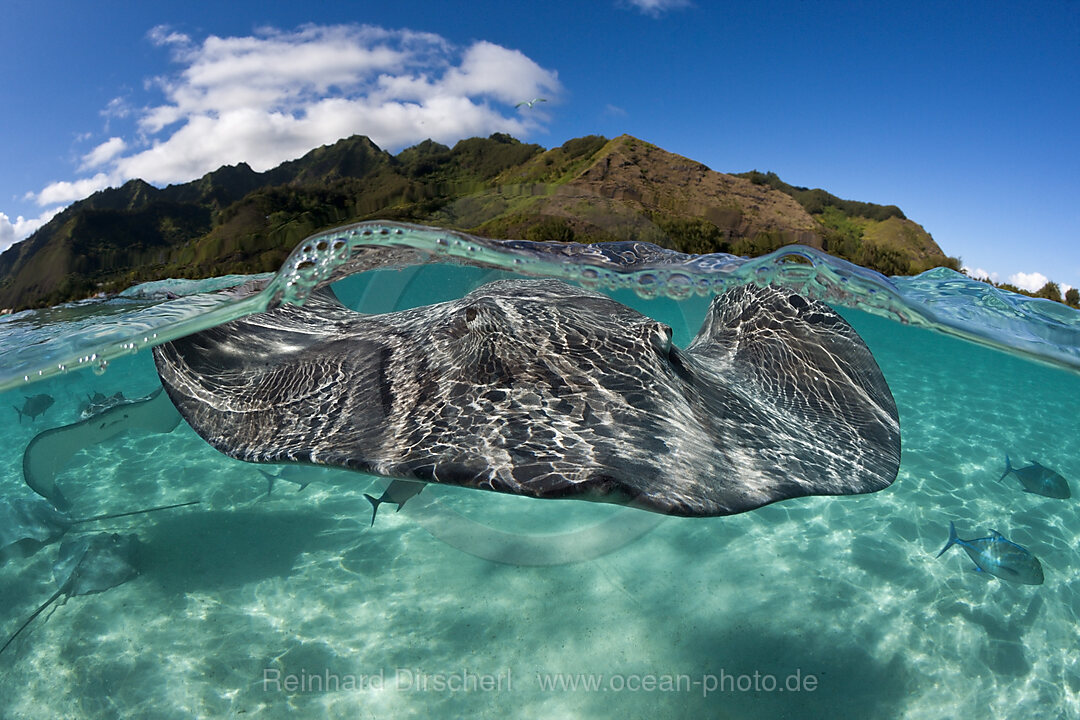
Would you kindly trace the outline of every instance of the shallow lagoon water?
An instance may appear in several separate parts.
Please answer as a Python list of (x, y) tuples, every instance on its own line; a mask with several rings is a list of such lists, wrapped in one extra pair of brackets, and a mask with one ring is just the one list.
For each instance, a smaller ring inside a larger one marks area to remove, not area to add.
[[(837, 307), (870, 346), (896, 398), (904, 440), (900, 474), (891, 488), (865, 496), (798, 498), (729, 518), (679, 519), (595, 503), (537, 500), (431, 485), (398, 512), (384, 505), (373, 527), (365, 493), (378, 494), (387, 481), (346, 471), (312, 470), (315, 481), (303, 491), (282, 479), (269, 496), (260, 468), (220, 456), (184, 424), (168, 435), (127, 434), (77, 454), (57, 479), (80, 516), (200, 499), (194, 508), (109, 522), (103, 529), (137, 533), (144, 544), (141, 576), (101, 594), (75, 597), (39, 618), (0, 658), (0, 717), (426, 717), (503, 714), (515, 717), (1015, 717), (1080, 717), (1080, 571), (1080, 485), (1080, 375), (1061, 366), (1070, 344), (1034, 363), (1030, 339), (1054, 335), (1029, 317), (1003, 323), (990, 342), (1021, 338), (1010, 353), (852, 308)], [(105, 373), (65, 372), (7, 390), (0, 405), (22, 404), (24, 394), (49, 393), (57, 402), (33, 423), (10, 412), (0, 456), (0, 494), (27, 496), (21, 468), (23, 448), (38, 431), (75, 421), (87, 393), (145, 395), (159, 385), (150, 353), (113, 356)], [(372, 313), (448, 299), (506, 272), (496, 267), (408, 265), (345, 277), (334, 288), (346, 303)], [(936, 559), (952, 520), (965, 539), (996, 528), (1040, 557), (1047, 578), (1042, 586), (1013, 585), (979, 573), (957, 548)], [(53, 545), (0, 565), (0, 633), (7, 635), (52, 592)], [(613, 296), (673, 326), (678, 345), (696, 333), (708, 295), (650, 299), (621, 288)], [(1014, 478), (999, 483), (1007, 452), (1017, 463), (1036, 460), (1059, 471), (1073, 485), (1074, 499), (1056, 500), (1024, 493)], [(33, 331), (67, 327), (57, 318)], [(962, 293), (939, 293), (938, 305)]]

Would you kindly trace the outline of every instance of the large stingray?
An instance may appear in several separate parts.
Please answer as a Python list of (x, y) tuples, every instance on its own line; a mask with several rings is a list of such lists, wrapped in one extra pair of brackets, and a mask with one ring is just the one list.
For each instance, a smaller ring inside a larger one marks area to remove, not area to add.
[(542, 498), (576, 498), (620, 503), (675, 515), (706, 516), (736, 513), (797, 495), (865, 493), (887, 487), (896, 477), (900, 454), (899, 420), (891, 393), (871, 353), (849, 324), (824, 304), (781, 289), (743, 286), (715, 297), (698, 335), (684, 351), (673, 344), (671, 328), (598, 293), (550, 280), (506, 280), (483, 285), (460, 300), (380, 315), (363, 315), (343, 307), (328, 291), (315, 292), (304, 307), (287, 306), (228, 323), (154, 348), (154, 356), (164, 387), (187, 422), (215, 448), (234, 458), (256, 462), (297, 462), (339, 466), (392, 477), (466, 486)]
[(74, 454), (87, 447), (102, 442), (128, 430), (158, 433), (172, 432), (181, 420), (173, 406), (159, 388), (148, 396), (132, 400), (122, 400), (88, 418), (72, 424), (44, 431), (33, 438), (24, 451), (23, 462), (24, 479), (28, 486), (61, 510), (66, 510), (70, 505), (55, 482), (55, 477), (68, 463)]
[(53, 567), (53, 574), (58, 590), (33, 613), (8, 639), (0, 649), (1, 654), (29, 624), (62, 595), (74, 596), (98, 593), (121, 584), (137, 575), (136, 559), (139, 543), (136, 536), (104, 533), (66, 541), (61, 544), (57, 561)]

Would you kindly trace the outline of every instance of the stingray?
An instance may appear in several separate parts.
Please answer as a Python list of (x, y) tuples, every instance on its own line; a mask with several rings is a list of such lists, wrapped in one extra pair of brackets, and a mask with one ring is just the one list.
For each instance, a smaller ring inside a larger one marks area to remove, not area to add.
[(84, 518), (73, 519), (67, 514), (59, 511), (44, 499), (34, 496), (23, 498), (0, 498), (0, 554), (14, 547), (32, 552), (44, 545), (54, 542), (76, 525), (183, 507), (199, 503), (199, 500), (124, 512), (103, 514)]
[(552, 280), (504, 280), (483, 285), (460, 300), (379, 315), (365, 315), (343, 307), (327, 288), (314, 292), (303, 307), (285, 306), (224, 324), (154, 348), (154, 359), (164, 387), (188, 424), (213, 447), (232, 457), (251, 462), (331, 465), (401, 479), (443, 483), (540, 498), (573, 498), (619, 503), (677, 516), (728, 515), (797, 496), (853, 494), (881, 490), (895, 480), (900, 460), (900, 429), (892, 394), (871, 353), (852, 327), (827, 305), (780, 288), (741, 286), (713, 298), (699, 333), (684, 350), (673, 344), (671, 328), (602, 294)]
[(169, 433), (180, 423), (180, 417), (166, 395), (159, 388), (146, 397), (122, 401), (88, 418), (72, 424), (47, 430), (34, 437), (26, 447), (23, 457), (23, 475), (28, 486), (61, 510), (66, 510), (70, 505), (55, 482), (55, 477), (78, 451), (111, 438), (128, 430), (158, 433)]
[(53, 567), (53, 574), (58, 590), (33, 613), (8, 639), (0, 649), (1, 654), (27, 626), (62, 595), (69, 597), (101, 592), (124, 583), (137, 575), (136, 560), (139, 544), (136, 536), (104, 533), (65, 541), (60, 546), (58, 559)]

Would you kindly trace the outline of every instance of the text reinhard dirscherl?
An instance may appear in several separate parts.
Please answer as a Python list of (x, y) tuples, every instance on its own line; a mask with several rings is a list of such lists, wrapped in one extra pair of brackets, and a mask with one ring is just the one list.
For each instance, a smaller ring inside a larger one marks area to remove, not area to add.
[[(755, 671), (751, 674), (731, 674), (722, 669), (718, 674), (617, 673), (608, 675), (593, 673), (535, 673), (536, 688), (544, 692), (644, 692), (701, 693), (704, 697), (714, 693), (737, 692), (814, 692), (818, 686), (818, 677), (798, 670), (784, 677)], [(418, 668), (398, 668), (390, 672), (382, 670), (369, 674), (336, 673), (326, 669), (321, 672), (312, 672), (302, 668), (298, 673), (287, 673), (275, 668), (264, 668), (262, 684), (265, 692), (307, 693), (393, 690), (401, 692), (496, 692), (513, 691), (515, 682), (511, 669), (493, 673), (476, 672), (466, 668), (448, 672), (427, 672)]]
[(302, 668), (298, 673), (286, 673), (274, 668), (265, 668), (263, 672), (263, 690), (293, 693), (311, 693), (345, 691), (390, 690), (421, 692), (493, 692), (510, 691), (514, 688), (511, 669), (496, 673), (480, 673), (465, 669), (449, 672), (425, 672), (420, 669), (398, 668), (389, 673), (382, 670), (369, 674), (334, 673), (327, 669), (320, 673), (308, 671)]

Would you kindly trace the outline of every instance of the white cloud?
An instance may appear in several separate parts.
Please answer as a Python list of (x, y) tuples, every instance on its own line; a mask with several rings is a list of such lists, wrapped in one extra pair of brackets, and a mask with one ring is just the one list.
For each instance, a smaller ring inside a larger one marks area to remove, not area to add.
[(116, 157), (127, 149), (127, 144), (121, 137), (113, 137), (97, 146), (89, 153), (84, 156), (80, 169), (89, 169), (101, 166)]
[[(1037, 272), (1027, 273), (1019, 272), (1009, 276), (1006, 282), (1029, 292), (1036, 292), (1046, 285), (1050, 280), (1044, 274)], [(998, 272), (989, 272), (981, 268), (972, 268), (964, 265), (963, 272), (974, 278), (988, 279), (996, 283), (1002, 282)], [(1074, 286), (1064, 283), (1058, 283), (1062, 296)]]
[(442, 80), (442, 91), (456, 96), (489, 96), (511, 105), (545, 94), (545, 89), (557, 89), (554, 74), (545, 70), (519, 51), (507, 49), (489, 42), (480, 41), (474, 44), (464, 53), (460, 67), (449, 69)]
[(1009, 282), (1017, 287), (1031, 292), (1035, 292), (1042, 288), (1050, 280), (1045, 276), (1039, 272), (1027, 273), (1020, 272), (1009, 276)]
[[(14, 224), (6, 214), (0, 212), (0, 253), (5, 251), (17, 242), (16, 237)], [(17, 222), (23, 218), (19, 217), (16, 221)]]
[(58, 207), (47, 211), (37, 218), (29, 219), (19, 216), (13, 221), (4, 213), (0, 212), (0, 254), (16, 243), (24, 239), (50, 220), (64, 208)]
[(984, 279), (988, 279), (996, 283), (1000, 281), (1000, 275), (996, 272), (989, 272), (981, 268), (973, 268), (965, 266), (961, 269), (968, 275), (974, 278)]
[(690, 0), (624, 0), (626, 4), (631, 6), (650, 16), (657, 17), (664, 12), (673, 9), (687, 7), (691, 5)]
[(101, 115), (107, 118), (125, 118), (131, 115), (134, 111), (125, 98), (121, 97), (116, 97), (109, 101), (105, 108), (101, 111)]
[(548, 117), (542, 112), (516, 113), (514, 104), (538, 96), (554, 99), (562, 89), (555, 72), (542, 67), (519, 51), (481, 40), (461, 49), (435, 34), (354, 25), (338, 26), (307, 26), (288, 32), (266, 28), (246, 37), (208, 37), (200, 42), (162, 26), (149, 31), (150, 41), (168, 50), (178, 69), (174, 74), (150, 79), (149, 88), (164, 95), (163, 101), (136, 110), (131, 98), (113, 100), (103, 112), (107, 119), (133, 114), (139, 133), (133, 137), (111, 137), (83, 156), (81, 170), (100, 169), (93, 177), (54, 183), (32, 196), (41, 206), (77, 200), (97, 190), (137, 177), (156, 184), (186, 182), (226, 164), (244, 162), (261, 171), (352, 134), (365, 134), (381, 147), (393, 151), (429, 138), (448, 144), (465, 137), (504, 132), (520, 137), (537, 130)]
[(160, 25), (151, 29), (147, 36), (156, 44), (160, 46), (173, 45), (185, 46), (189, 45), (191, 41), (188, 35), (170, 30), (167, 25)]
[(122, 182), (117, 176), (100, 172), (89, 178), (84, 178), (74, 181), (60, 181), (52, 183), (38, 193), (28, 193), (26, 197), (34, 199), (39, 206), (48, 206), (62, 203), (66, 204), (86, 197), (94, 192)]

